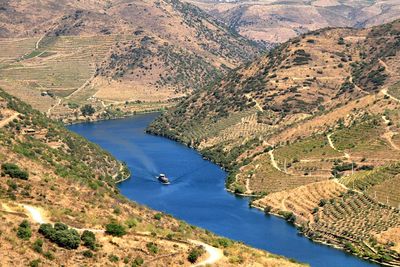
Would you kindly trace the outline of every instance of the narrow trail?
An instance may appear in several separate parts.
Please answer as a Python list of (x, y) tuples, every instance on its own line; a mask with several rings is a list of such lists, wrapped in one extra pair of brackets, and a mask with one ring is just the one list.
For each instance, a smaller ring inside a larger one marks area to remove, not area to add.
[(13, 120), (17, 118), (19, 114), (20, 113), (16, 112), (15, 113), (11, 115), (11, 116), (0, 121), (0, 128), (4, 127), (5, 126)]
[(400, 99), (398, 99), (390, 94), (389, 93), (387, 88), (383, 88), (381, 91), (381, 93), (393, 100), (400, 103)]
[(392, 131), (390, 125), (390, 120), (389, 120), (384, 116), (382, 116), (382, 120), (383, 118), (385, 125), (386, 123), (386, 132), (382, 135), (388, 142), (392, 147), (392, 148), (396, 150), (400, 150), (400, 148), (394, 143), (392, 138), (398, 133)]
[(331, 138), (331, 137), (333, 134), (334, 133), (329, 133), (327, 136), (327, 137), (330, 147), (336, 151), (343, 153), (345, 158), (348, 159), (350, 159), (350, 154), (347, 153), (340, 150), (335, 147), (333, 142)]
[[(193, 267), (209, 265), (215, 263), (224, 257), (222, 250), (218, 248), (214, 247), (203, 242), (198, 240), (189, 240), (189, 242), (193, 244), (198, 246), (202, 246), (206, 251), (208, 253), (208, 257), (202, 261), (192, 265)], [(45, 218), (43, 211), (39, 208), (24, 204), (19, 205), (24, 208), (27, 212), (29, 217), (36, 223), (41, 224), (51, 222)], [(80, 228), (70, 227), (80, 232), (82, 232), (86, 230), (91, 231), (95, 233), (99, 233), (104, 234), (106, 230), (100, 229)], [(151, 236), (151, 233), (147, 232), (137, 233), (140, 235)], [(3, 204), (7, 209), (11, 212), (11, 210), (8, 206)]]
[(81, 91), (82, 90), (92, 82), (92, 81), (95, 77), (94, 73), (87, 81), (86, 79), (86, 82), (76, 90), (69, 95), (65, 97), (65, 99), (69, 99), (74, 95)]
[(385, 71), (392, 75), (396, 75), (396, 73), (391, 70), (390, 69), (386, 63), (381, 59), (378, 59), (379, 63), (385, 68)]
[(245, 97), (250, 100), (254, 101), (256, 103), (255, 107), (260, 111), (263, 111), (263, 109), (260, 104), (259, 104), (257, 100), (255, 100), (252, 96), (251, 98), (250, 94), (245, 94)]
[(48, 109), (46, 113), (48, 117), (50, 115), (52, 110), (56, 107), (60, 105), (62, 101), (61, 98), (58, 98), (57, 103), (53, 105)]
[(196, 245), (201, 246), (206, 250), (209, 255), (210, 256), (206, 259), (191, 266), (193, 266), (193, 267), (210, 265), (215, 263), (224, 257), (222, 250), (209, 245), (203, 242), (196, 240), (189, 240), (192, 244)]
[(270, 156), (272, 166), (276, 169), (281, 172), (283, 172), (279, 167), (276, 161), (275, 160), (273, 152), (273, 149), (268, 152), (268, 153)]

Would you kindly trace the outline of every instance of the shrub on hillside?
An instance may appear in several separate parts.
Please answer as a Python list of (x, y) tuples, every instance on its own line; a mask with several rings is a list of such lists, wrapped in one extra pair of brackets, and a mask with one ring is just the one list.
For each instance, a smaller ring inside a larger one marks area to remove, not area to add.
[(17, 236), (21, 239), (28, 240), (32, 236), (30, 224), (27, 220), (23, 220), (19, 226), (17, 232)]
[(158, 246), (155, 243), (151, 242), (150, 242), (146, 244), (146, 246), (150, 253), (151, 252), (153, 254), (157, 254), (159, 249), (158, 250)]
[(204, 254), (204, 249), (200, 246), (201, 247), (196, 247), (191, 249), (189, 253), (187, 258), (190, 263), (195, 263), (199, 257)]
[(82, 242), (83, 240), (83, 245), (91, 249), (95, 249), (96, 247), (96, 238), (93, 232), (89, 231), (90, 230), (86, 230), (82, 233), (81, 238)]
[(90, 116), (94, 114), (96, 110), (95, 109), (92, 105), (88, 104), (85, 105), (80, 109), (83, 116)]
[(80, 237), (78, 233), (75, 229), (69, 229), (67, 228), (69, 227), (64, 224), (60, 223), (56, 223), (54, 227), (50, 224), (42, 224), (39, 229), (39, 233), (40, 233), (46, 238), (60, 246), (69, 249), (75, 249), (79, 247), (80, 243)]
[(132, 264), (132, 267), (138, 267), (142, 265), (143, 265), (144, 261), (139, 255), (138, 257), (136, 257)]
[(1, 166), (2, 175), (8, 175), (12, 178), (17, 178), (21, 179), (26, 180), (30, 177), (29, 176), (28, 172), (25, 171), (20, 169), (16, 164), (10, 163), (3, 163)]
[(39, 252), (37, 253), (42, 253), (43, 251), (43, 240), (41, 239), (36, 239), (34, 243), (33, 242), (33, 247), (34, 251)]
[(115, 222), (113, 222), (106, 225), (106, 233), (113, 236), (117, 236), (120, 237), (126, 234), (126, 230), (125, 227)]

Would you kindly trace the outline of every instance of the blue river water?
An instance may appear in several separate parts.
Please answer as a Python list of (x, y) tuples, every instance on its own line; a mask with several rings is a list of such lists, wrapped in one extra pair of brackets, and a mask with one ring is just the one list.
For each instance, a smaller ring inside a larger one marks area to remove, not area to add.
[[(202, 158), (199, 153), (178, 143), (162, 137), (148, 135), (144, 131), (147, 126), (158, 114), (136, 115), (131, 118), (70, 125), (69, 129), (83, 136), (112, 153), (118, 159), (126, 162), (132, 173), (132, 177), (119, 185), (122, 194), (134, 201), (152, 208), (172, 215), (189, 223), (211, 231), (222, 236), (243, 242), (251, 246), (308, 263), (312, 266), (331, 267), (343, 266), (347, 267), (378, 266), (333, 248), (315, 243), (298, 234), (295, 227), (283, 220), (249, 207), (247, 198), (237, 197), (227, 192), (224, 187), (224, 181), (227, 174), (216, 165)], [(165, 173), (173, 182), (169, 185), (162, 185), (154, 177), (160, 173)]]

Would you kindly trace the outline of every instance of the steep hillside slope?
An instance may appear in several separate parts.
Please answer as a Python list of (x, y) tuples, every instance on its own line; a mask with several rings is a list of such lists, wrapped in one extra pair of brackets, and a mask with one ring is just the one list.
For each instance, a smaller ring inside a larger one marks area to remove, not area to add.
[(306, 32), (326, 27), (368, 27), (381, 24), (386, 23), (399, 18), (400, 5), (398, 1), (394, 0), (346, 0), (342, 1), (332, 0), (298, 0), (280, 1), (276, 0), (260, 1), (231, 1), (187, 0), (187, 2), (192, 3), (207, 11), (210, 14), (222, 20), (231, 28), (235, 30), (242, 35), (267, 45), (277, 43), (281, 43)]
[[(114, 113), (118, 111), (115, 105), (119, 105), (119, 109), (128, 112), (140, 109), (140, 103), (145, 102), (152, 104), (153, 108), (160, 108), (160, 102), (165, 104), (192, 91), (205, 86), (212, 80), (219, 77), (228, 70), (259, 54), (261, 50), (251, 42), (237, 34), (193, 5), (182, 3), (176, 0), (154, 1), (62, 1), (46, 0), (33, 4), (24, 0), (5, 2), (0, 11), (1, 32), (0, 47), (0, 67), (1, 85), (10, 93), (17, 96), (30, 103), (36, 108), (62, 118), (65, 113), (71, 115), (79, 112), (78, 106), (89, 103), (102, 111), (107, 107)], [(129, 107), (123, 105), (128, 101)]]
[[(400, 20), (392, 23), (363, 30), (337, 28), (320, 30), (292, 39), (271, 51), (268, 55), (231, 73), (211, 88), (197, 92), (158, 118), (149, 128), (149, 132), (170, 137), (198, 149), (207, 157), (220, 164), (230, 172), (227, 182), (228, 189), (236, 193), (260, 197), (253, 205), (284, 217), (297, 224), (303, 233), (317, 241), (341, 247), (362, 257), (395, 265), (399, 263), (400, 258), (395, 246), (400, 226), (398, 188), (398, 163), (400, 159), (399, 127), (400, 123), (398, 112), (400, 105), (399, 93), (400, 47)], [(372, 221), (368, 222), (364, 218), (380, 218)]]
[(218, 266), (299, 266), (297, 264), (271, 254), (246, 247), (242, 244), (225, 239), (177, 220), (168, 215), (153, 211), (129, 201), (119, 194), (115, 184), (129, 176), (128, 170), (113, 157), (98, 147), (79, 136), (70, 132), (59, 124), (48, 119), (39, 112), (0, 90), (0, 214), (2, 221), (0, 228), (0, 265), (31, 266), (78, 266), (82, 265), (95, 266), (190, 266), (209, 262), (213, 262)]

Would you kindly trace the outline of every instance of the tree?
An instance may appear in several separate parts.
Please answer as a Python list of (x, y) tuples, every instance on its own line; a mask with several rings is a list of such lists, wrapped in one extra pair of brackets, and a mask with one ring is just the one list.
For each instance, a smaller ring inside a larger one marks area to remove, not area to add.
[(29, 240), (32, 235), (30, 224), (27, 220), (23, 220), (19, 226), (17, 231), (17, 235), (20, 239)]
[(96, 110), (95, 109), (92, 105), (88, 104), (85, 105), (80, 109), (83, 116), (90, 116), (94, 114)]
[(82, 233), (81, 238), (82, 242), (83, 240), (83, 245), (91, 249), (95, 249), (96, 247), (96, 238), (93, 232), (89, 231), (90, 230), (86, 230)]
[(54, 227), (50, 224), (41, 224), (40, 228), (39, 229), (39, 233), (43, 234), (46, 238), (55, 243), (59, 246), (62, 247), (69, 249), (75, 249), (79, 247), (80, 243), (80, 237), (78, 233), (75, 229), (69, 229), (67, 228), (69, 227), (64, 224), (60, 223), (56, 223)]
[(115, 222), (113, 222), (106, 225), (106, 233), (113, 236), (117, 236), (120, 237), (126, 234), (126, 228), (121, 225)]

